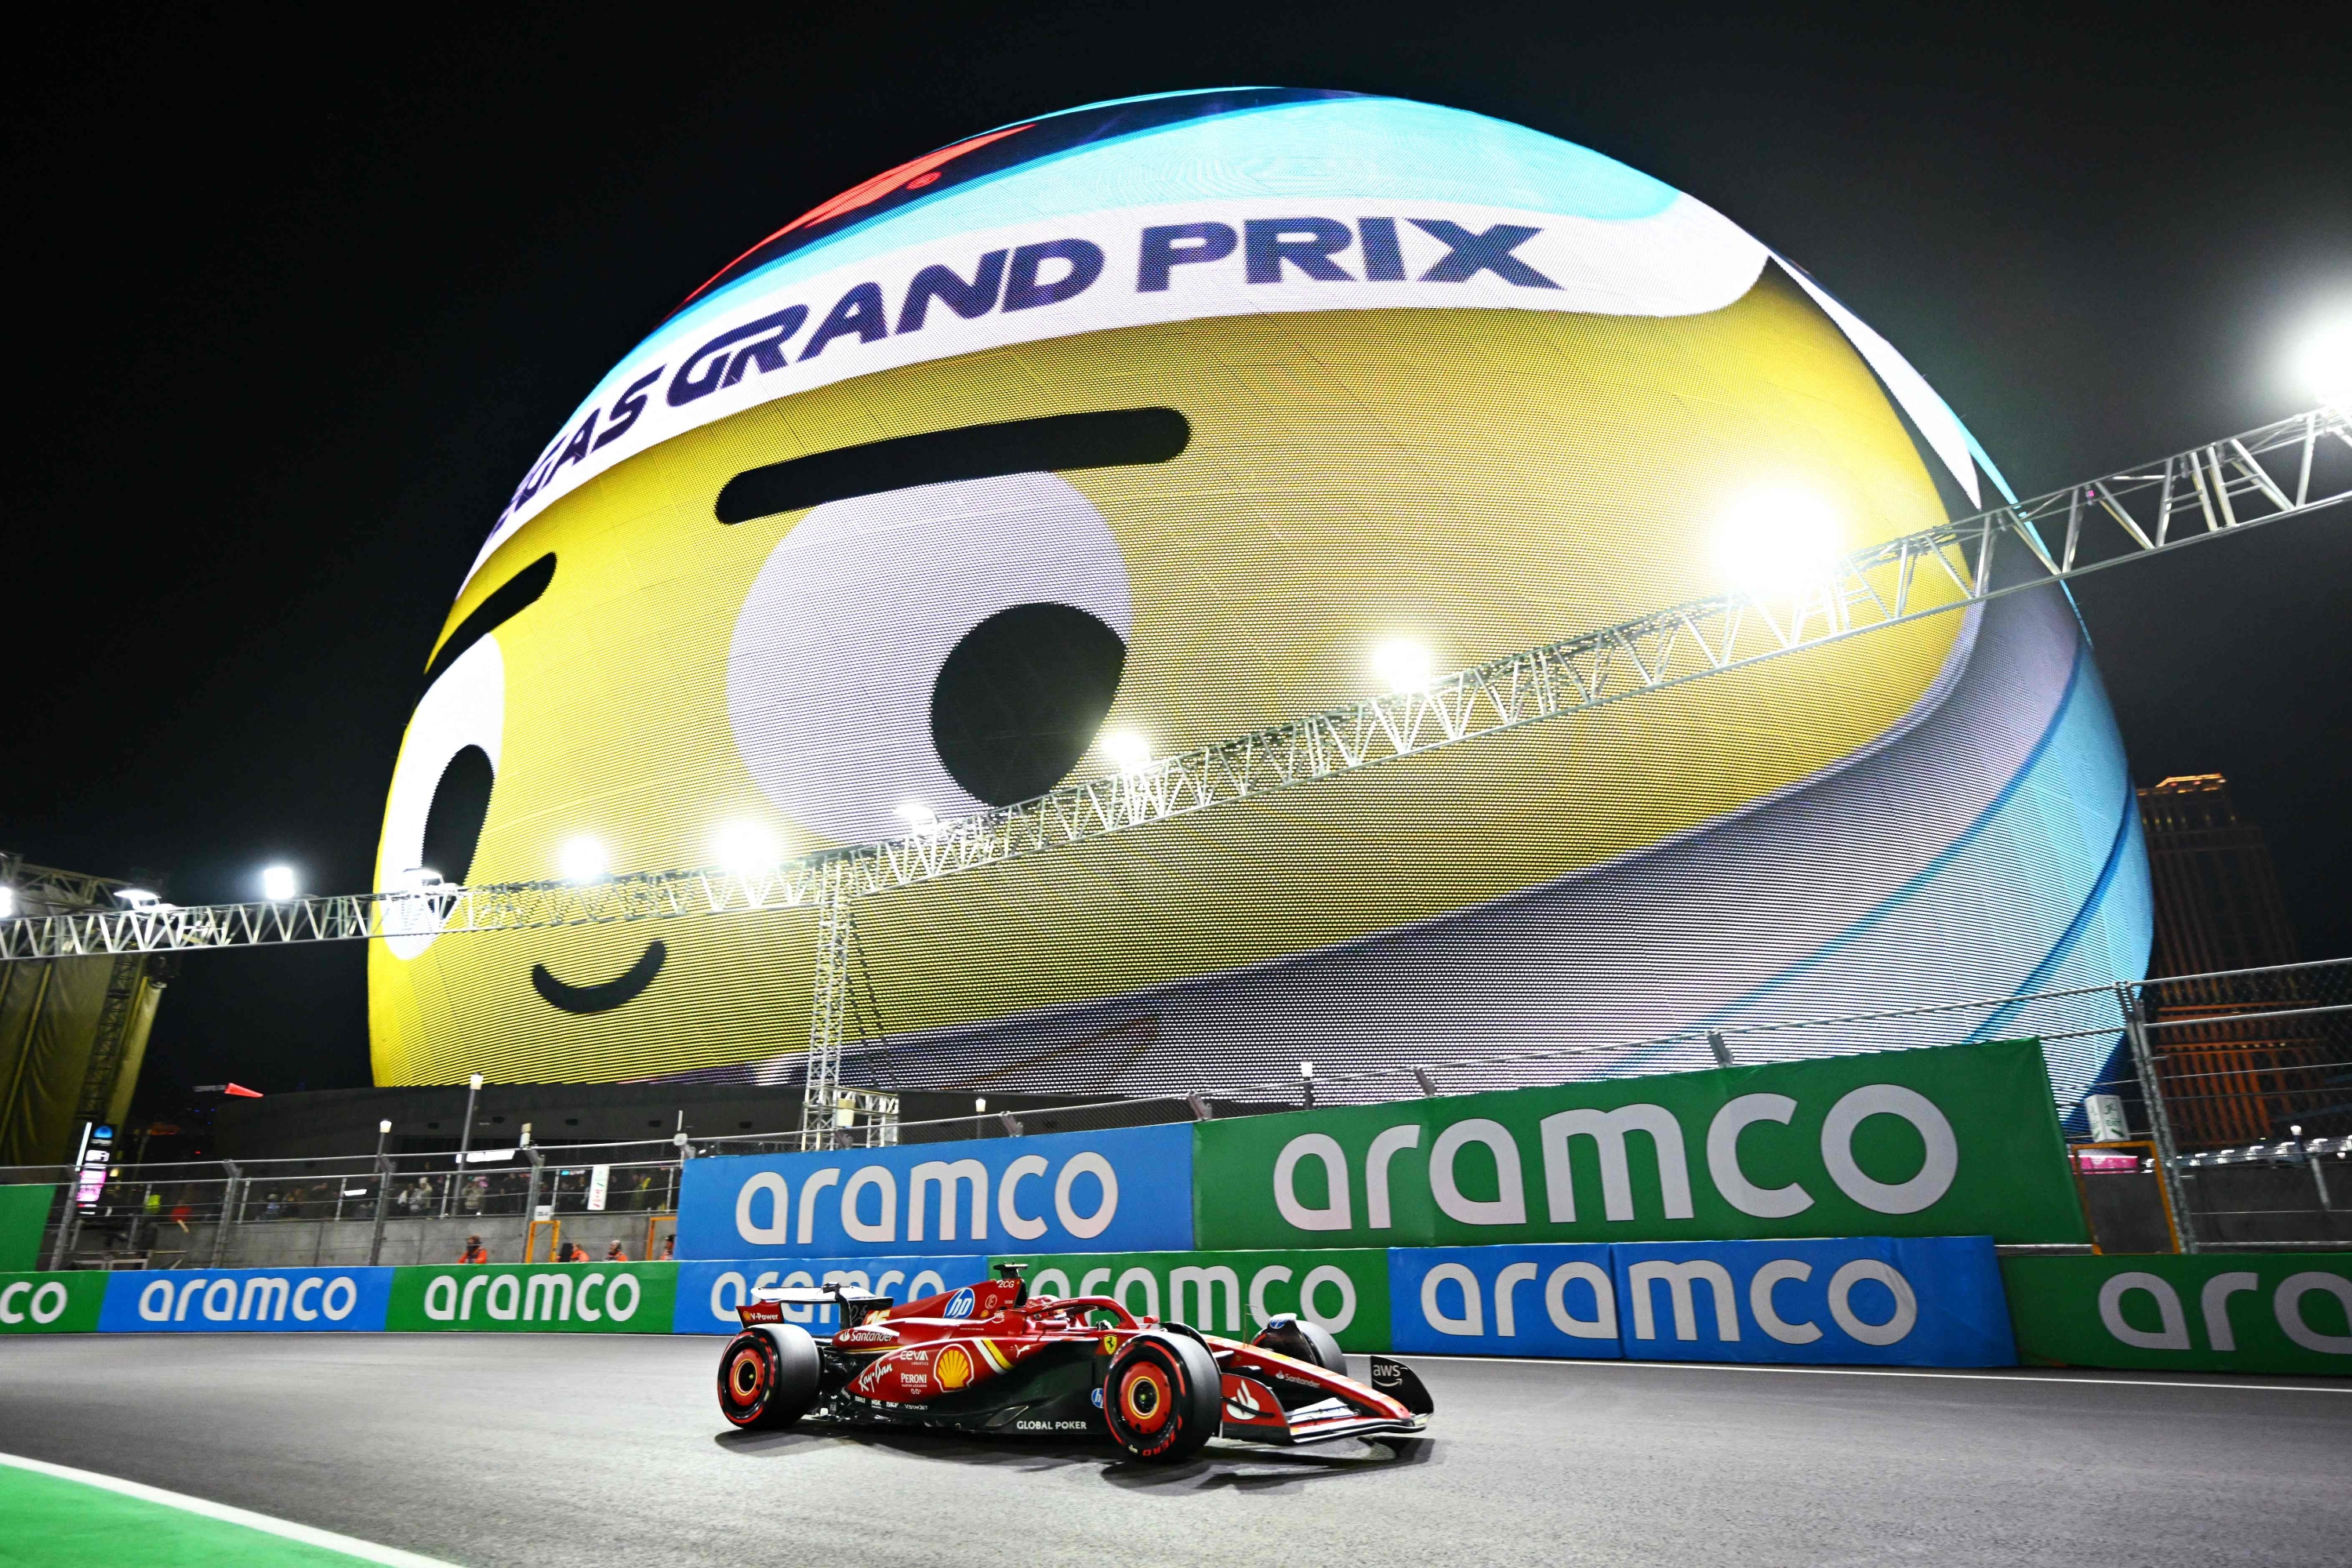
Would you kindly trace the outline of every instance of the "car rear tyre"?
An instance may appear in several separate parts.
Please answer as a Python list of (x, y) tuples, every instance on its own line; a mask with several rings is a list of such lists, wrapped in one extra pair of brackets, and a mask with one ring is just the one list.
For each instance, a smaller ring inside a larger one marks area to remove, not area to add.
[(1299, 1318), (1287, 1315), (1272, 1320), (1253, 1342), (1258, 1348), (1269, 1350), (1342, 1376), (1349, 1374), (1345, 1355), (1334, 1337), (1321, 1326)]
[(1139, 1459), (1171, 1461), (1197, 1451), (1219, 1428), (1222, 1414), (1222, 1374), (1206, 1346), (1190, 1338), (1154, 1333), (1133, 1339), (1113, 1362), (1101, 1388), (1106, 1422), (1114, 1439)]
[(732, 1426), (747, 1430), (788, 1426), (814, 1406), (819, 1392), (819, 1356), (813, 1338), (796, 1325), (780, 1324), (748, 1328), (730, 1343), (721, 1358), (717, 1382), (720, 1410)]

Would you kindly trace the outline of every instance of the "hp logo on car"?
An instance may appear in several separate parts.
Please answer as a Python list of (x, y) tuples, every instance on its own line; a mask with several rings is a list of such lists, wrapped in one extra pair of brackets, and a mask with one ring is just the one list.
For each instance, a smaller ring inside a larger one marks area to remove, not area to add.
[(950, 1298), (944, 1310), (943, 1315), (948, 1318), (958, 1319), (969, 1317), (974, 1310), (975, 1297), (971, 1288), (966, 1287), (960, 1289)]

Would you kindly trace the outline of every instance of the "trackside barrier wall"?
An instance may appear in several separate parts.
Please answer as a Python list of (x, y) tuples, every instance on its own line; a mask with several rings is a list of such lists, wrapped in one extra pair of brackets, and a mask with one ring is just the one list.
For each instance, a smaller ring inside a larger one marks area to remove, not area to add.
[(100, 1332), (379, 1331), (386, 1328), (386, 1306), (395, 1270), (388, 1268), (128, 1271), (110, 1274), (98, 1326)]
[(682, 1258), (827, 1258), (924, 1252), (924, 1243), (1034, 1247), (1040, 1253), (1384, 1247), (1572, 1242), (1696, 1241), (1785, 1237), (1988, 1235), (2001, 1242), (2080, 1243), (2088, 1237), (2038, 1043), (2012, 1040), (1172, 1125), (803, 1154), (720, 1156), (688, 1162), (683, 1177), (677, 1248)]
[(393, 1277), (383, 1327), (395, 1331), (673, 1332), (677, 1279), (675, 1263), (648, 1262), (597, 1265), (501, 1265), (415, 1267), (382, 1270)]
[(1033, 1288), (1059, 1294), (1112, 1294), (1132, 1312), (1172, 1317), (1211, 1331), (1246, 1338), (1275, 1314), (1292, 1311), (1331, 1331), (1345, 1350), (1547, 1357), (1950, 1366), (2013, 1365), (2017, 1359), (1990, 1237), (1830, 1240), (1057, 1256), (998, 1255), (1028, 1265)]
[[(1115, 1294), (1134, 1310), (1245, 1336), (1276, 1312), (1293, 1311), (1330, 1327), (1349, 1351), (1955, 1366), (2011, 1363), (2010, 1333), (2025, 1364), (2352, 1375), (2352, 1254), (2022, 1258), (1994, 1261), (1990, 1238), (1980, 1237), (1334, 1250), (1015, 1255), (1047, 1290)], [(0, 1274), (0, 1333), (467, 1331), (724, 1333), (738, 1293), (797, 1274), (853, 1279), (908, 1300), (920, 1289), (981, 1279), (990, 1259), (979, 1254), (635, 1265)]]
[(718, 1156), (690, 1161), (682, 1176), (677, 1239), (680, 1258), (884, 1257), (923, 1251), (920, 1242), (1019, 1242), (1061, 1250), (1182, 1249), (1193, 1245), (1193, 1131), (1188, 1124), (801, 1154)]
[(0, 1273), (0, 1334), (12, 1334), (97, 1331), (110, 1279), (115, 1277), (86, 1271), (53, 1272), (24, 1272)]
[(2029, 1364), (2193, 1371), (2352, 1374), (2352, 1252), (2174, 1256), (2017, 1258), (2002, 1260), (2002, 1275), (2022, 1358)]
[(1386, 1352), (1391, 1345), (1391, 1256), (1384, 1248), (1041, 1255), (1004, 1253), (999, 1259), (1026, 1263), (1032, 1289), (1058, 1295), (1110, 1295), (1131, 1313), (1179, 1320), (1207, 1331), (1240, 1337), (1254, 1334), (1271, 1316), (1292, 1312), (1325, 1326), (1351, 1352)]
[(1865, 1238), (1694, 1244), (1621, 1244), (1611, 1247), (1622, 1342), (1628, 1359), (1790, 1363), (1970, 1367), (2014, 1365), (2017, 1354), (1990, 1237), (1928, 1238)]
[[(982, 1255), (954, 1255), (687, 1262), (677, 1265), (675, 1332), (733, 1334), (740, 1326), (734, 1310), (755, 1290), (777, 1287), (803, 1288), (833, 1282), (850, 1284), (903, 1303), (985, 1279), (990, 1260)], [(836, 1327), (835, 1307), (786, 1306), (783, 1316), (821, 1333)]]
[(1774, 1064), (1215, 1121), (1196, 1128), (1195, 1243), (1202, 1247), (1488, 1245), (1510, 1242), (1714, 1240), (1783, 1237), (1989, 1235), (2000, 1242), (2078, 1242), (2087, 1239), (2039, 1044), (2017, 1041)]

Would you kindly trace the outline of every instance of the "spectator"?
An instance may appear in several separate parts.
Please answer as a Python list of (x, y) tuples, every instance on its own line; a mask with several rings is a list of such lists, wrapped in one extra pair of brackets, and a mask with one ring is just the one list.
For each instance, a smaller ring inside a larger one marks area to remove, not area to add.
[(665, 1238), (663, 1247), (662, 1257), (664, 1260), (670, 1260), (675, 1258), (676, 1236), (674, 1232)]
[(561, 1263), (585, 1263), (591, 1260), (583, 1246), (576, 1242), (564, 1242), (557, 1261)]
[(629, 1260), (623, 1244), (616, 1239), (611, 1244), (605, 1256), (605, 1261), (609, 1263), (622, 1263)]
[(467, 1238), (466, 1245), (458, 1261), (464, 1265), (488, 1264), (489, 1259), (479, 1235), (469, 1235)]

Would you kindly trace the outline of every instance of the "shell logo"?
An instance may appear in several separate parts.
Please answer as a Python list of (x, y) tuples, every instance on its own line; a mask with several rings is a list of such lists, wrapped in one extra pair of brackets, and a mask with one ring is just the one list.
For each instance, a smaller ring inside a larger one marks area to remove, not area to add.
[(967, 1352), (961, 1346), (950, 1346), (940, 1352), (934, 1365), (934, 1373), (941, 1389), (950, 1391), (961, 1389), (972, 1380), (972, 1363)]

